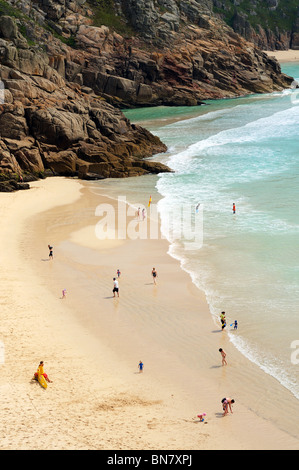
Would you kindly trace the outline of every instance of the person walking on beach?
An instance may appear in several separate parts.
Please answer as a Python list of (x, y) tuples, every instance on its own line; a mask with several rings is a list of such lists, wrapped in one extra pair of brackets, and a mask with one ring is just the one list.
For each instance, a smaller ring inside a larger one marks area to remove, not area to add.
[(119, 285), (117, 280), (115, 279), (117, 278), (113, 278), (114, 285), (113, 290), (113, 297), (115, 297), (116, 292), (118, 297), (119, 297)]
[(222, 366), (227, 365), (226, 357), (226, 353), (224, 352), (222, 348), (220, 348), (219, 351), (221, 353), (222, 359)]
[(49, 254), (49, 259), (53, 259), (53, 247), (49, 245), (48, 244)]
[(65, 299), (66, 297), (66, 289), (63, 289), (62, 292), (62, 299)]
[(233, 413), (232, 408), (232, 404), (236, 403), (235, 402), (235, 400), (230, 398), (224, 398), (221, 400), (223, 407), (223, 416), (224, 416), (229, 413), (228, 409), (230, 409), (230, 412)]
[(152, 273), (154, 284), (156, 284), (157, 273), (155, 268), (153, 268)]
[(235, 214), (236, 210), (235, 203), (233, 203), (233, 214)]
[(138, 365), (139, 373), (142, 373), (143, 371), (144, 365), (141, 360)]
[(119, 278), (121, 274), (120, 270), (118, 268), (117, 273), (117, 277)]

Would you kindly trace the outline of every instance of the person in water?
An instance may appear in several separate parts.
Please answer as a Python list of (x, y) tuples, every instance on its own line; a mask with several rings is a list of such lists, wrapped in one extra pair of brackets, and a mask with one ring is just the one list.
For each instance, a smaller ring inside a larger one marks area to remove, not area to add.
[(235, 203), (233, 203), (233, 214), (235, 214), (236, 210)]
[(52, 383), (48, 376), (44, 371), (44, 363), (42, 360), (39, 364), (37, 371), (34, 375), (34, 379), (37, 380), (40, 375), (43, 375), (46, 381), (50, 383)]

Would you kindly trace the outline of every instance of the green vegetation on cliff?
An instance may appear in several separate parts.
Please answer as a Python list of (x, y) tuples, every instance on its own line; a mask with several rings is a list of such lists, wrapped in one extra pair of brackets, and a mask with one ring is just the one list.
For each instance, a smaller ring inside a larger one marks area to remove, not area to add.
[(277, 30), (281, 32), (284, 31), (292, 31), (297, 17), (299, 6), (299, 0), (282, 0), (276, 1), (254, 0), (256, 1), (248, 0), (240, 1), (236, 7), (234, 0), (222, 0), (220, 9), (219, 6), (220, 2), (214, 0), (214, 11), (222, 16), (226, 23), (233, 27), (235, 13), (244, 14), (251, 25), (255, 30), (259, 26), (265, 29), (269, 29), (273, 31)]
[(123, 17), (118, 15), (115, 9), (115, 2), (112, 0), (89, 0), (88, 4), (93, 12), (93, 26), (99, 26), (104, 25), (108, 27), (112, 30), (126, 37), (132, 36), (134, 32), (133, 32), (131, 28), (126, 22)]

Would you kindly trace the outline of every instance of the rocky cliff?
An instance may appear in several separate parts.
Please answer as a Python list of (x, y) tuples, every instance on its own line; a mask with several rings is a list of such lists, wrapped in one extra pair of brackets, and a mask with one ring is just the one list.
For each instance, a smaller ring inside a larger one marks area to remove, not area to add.
[(262, 49), (267, 50), (276, 50), (299, 49), (299, 0), (248, 0), (244, 2), (232, 0), (213, 0), (214, 11), (230, 25), (236, 32)]
[(144, 158), (167, 150), (161, 141), (143, 128), (130, 123), (120, 110), (126, 107), (168, 105), (195, 105), (206, 99), (213, 99), (280, 90), (291, 85), (292, 79), (282, 74), (278, 63), (242, 38), (212, 13), (212, 0), (179, 0), (93, 0), (88, 4), (83, 0), (21, 0), (0, 1), (0, 73), (3, 87), (0, 111), (0, 169), (2, 180), (1, 189), (28, 187), (14, 179), (28, 180), (50, 174), (65, 175), (77, 175), (81, 178), (122, 177), (170, 170), (163, 165)]

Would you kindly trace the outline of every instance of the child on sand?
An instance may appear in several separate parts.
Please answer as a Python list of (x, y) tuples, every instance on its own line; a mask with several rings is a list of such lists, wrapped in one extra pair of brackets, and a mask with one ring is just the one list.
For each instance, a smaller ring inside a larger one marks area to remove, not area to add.
[(226, 357), (226, 353), (224, 352), (222, 348), (220, 348), (219, 351), (221, 353), (222, 359), (222, 366), (227, 365)]
[(206, 413), (200, 413), (202, 414), (198, 414), (197, 416), (200, 420), (200, 422), (204, 422), (204, 420), (203, 416), (206, 416)]

